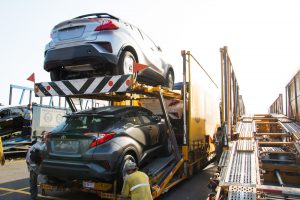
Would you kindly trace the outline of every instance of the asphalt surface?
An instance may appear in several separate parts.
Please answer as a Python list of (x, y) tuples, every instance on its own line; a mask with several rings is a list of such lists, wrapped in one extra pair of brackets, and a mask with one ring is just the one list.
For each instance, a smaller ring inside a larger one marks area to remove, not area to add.
[[(0, 200), (30, 200), (29, 187), (29, 174), (27, 170), (26, 164), (24, 159), (16, 159), (18, 160), (7, 161), (5, 165), (0, 167)], [(209, 178), (211, 177), (216, 170), (216, 166), (210, 164), (207, 168), (200, 172), (199, 172), (192, 177), (182, 182), (174, 187), (169, 191), (157, 199), (161, 200), (205, 200), (209, 192), (210, 192), (207, 186)], [(80, 192), (47, 192), (45, 196), (39, 195), (39, 199), (44, 200), (48, 199), (61, 200), (87, 200), (100, 199), (97, 195), (93, 194), (86, 193)]]

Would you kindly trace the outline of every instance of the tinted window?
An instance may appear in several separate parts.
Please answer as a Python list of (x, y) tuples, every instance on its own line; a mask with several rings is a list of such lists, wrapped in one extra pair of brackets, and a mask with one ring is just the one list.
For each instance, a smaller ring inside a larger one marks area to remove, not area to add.
[(10, 112), (9, 113), (9, 109), (5, 109), (5, 110), (0, 111), (0, 117), (3, 118), (4, 117), (9, 116)]
[(139, 110), (138, 112), (138, 116), (139, 115), (141, 120), (143, 124), (148, 124), (152, 121), (151, 120), (150, 118), (152, 114), (143, 110)]
[(136, 112), (129, 112), (131, 113), (127, 113), (125, 116), (126, 123), (130, 123), (136, 125), (142, 125), (142, 123), (138, 116)]
[(20, 108), (13, 108), (11, 112), (12, 112), (12, 115), (22, 115), (23, 113), (22, 109)]
[(141, 116), (142, 120), (144, 124), (149, 124), (151, 121), (148, 116)]
[(119, 119), (114, 117), (92, 116), (68, 116), (65, 121), (58, 126), (52, 130), (52, 133), (58, 133), (56, 132), (63, 133), (81, 133), (102, 132), (115, 124)]

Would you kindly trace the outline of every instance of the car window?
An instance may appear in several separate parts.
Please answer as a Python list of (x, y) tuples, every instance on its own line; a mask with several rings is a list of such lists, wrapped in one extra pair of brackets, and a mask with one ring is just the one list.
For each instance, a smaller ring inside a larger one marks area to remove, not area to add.
[(137, 114), (138, 113), (128, 113), (125, 117), (126, 123), (130, 123), (136, 125), (142, 125), (142, 123), (140, 119)]
[(3, 118), (9, 116), (10, 112), (9, 109), (5, 109), (5, 110), (0, 111), (0, 117)]
[(64, 122), (63, 122), (58, 126), (52, 130), (52, 133), (76, 133), (105, 132), (105, 130), (114, 125), (119, 119), (111, 116), (110, 117), (96, 116), (68, 116)]
[(144, 111), (138, 111), (138, 115), (139, 115), (141, 119), (143, 124), (148, 124), (151, 122), (151, 118), (150, 120), (152, 114), (148, 112)]
[(13, 115), (22, 115), (23, 113), (22, 109), (20, 108), (12, 108), (11, 113)]
[(158, 49), (157, 50), (157, 45), (155, 44), (151, 38), (144, 33), (142, 33), (144, 40), (147, 46), (148, 46), (153, 50), (157, 51)]
[(150, 124), (151, 121), (149, 117), (147, 116), (141, 116), (142, 120), (144, 124)]

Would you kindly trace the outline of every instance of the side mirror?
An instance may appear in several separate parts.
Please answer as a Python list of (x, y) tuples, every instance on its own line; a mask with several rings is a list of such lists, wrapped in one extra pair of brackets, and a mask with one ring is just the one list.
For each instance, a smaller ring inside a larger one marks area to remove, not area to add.
[(157, 50), (161, 52), (162, 52), (162, 50), (160, 46), (157, 46)]
[(151, 118), (152, 121), (157, 123), (161, 121), (161, 117), (156, 115), (153, 115)]

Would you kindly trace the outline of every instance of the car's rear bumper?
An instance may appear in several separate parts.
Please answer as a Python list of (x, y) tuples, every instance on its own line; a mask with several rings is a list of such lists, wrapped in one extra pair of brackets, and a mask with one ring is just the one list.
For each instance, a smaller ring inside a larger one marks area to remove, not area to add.
[(117, 174), (113, 172), (106, 169), (102, 166), (100, 164), (94, 163), (88, 163), (69, 161), (65, 161), (45, 159), (42, 163), (41, 168), (41, 173), (45, 175), (54, 177), (60, 179), (65, 180), (78, 180), (80, 179), (85, 180), (89, 179), (92, 180), (96, 180), (109, 182), (115, 179), (116, 175)]
[(111, 53), (103, 52), (102, 52), (98, 49), (97, 44), (95, 44), (89, 43), (91, 44), (87, 44), (79, 46), (69, 47), (57, 49), (51, 49), (46, 52), (45, 57), (44, 64), (44, 68), (46, 71), (50, 71), (58, 67), (65, 66), (74, 66), (79, 65), (90, 64), (94, 65), (102, 63), (111, 63), (117, 65), (118, 61), (118, 60), (117, 56)]

